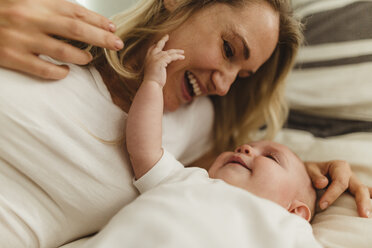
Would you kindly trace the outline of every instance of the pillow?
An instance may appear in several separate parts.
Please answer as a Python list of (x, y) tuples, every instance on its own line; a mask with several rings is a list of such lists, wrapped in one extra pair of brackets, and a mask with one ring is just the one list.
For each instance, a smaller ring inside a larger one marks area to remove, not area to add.
[(295, 13), (302, 19), (305, 26), (305, 45), (300, 49), (294, 70), (289, 77), (286, 93), (290, 104), (291, 111), (287, 127), (307, 130), (310, 126), (314, 135), (324, 137), (359, 131), (372, 131), (372, 85), (371, 81), (372, 75), (372, 1), (340, 0), (297, 0), (292, 2), (295, 8)]

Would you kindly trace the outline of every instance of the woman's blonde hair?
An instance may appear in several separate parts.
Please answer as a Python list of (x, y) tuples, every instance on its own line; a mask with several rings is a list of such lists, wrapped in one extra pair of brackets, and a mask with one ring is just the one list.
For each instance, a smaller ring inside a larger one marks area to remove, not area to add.
[[(214, 132), (214, 140), (215, 144), (214, 151), (218, 152), (233, 148), (237, 145), (252, 139), (252, 134), (263, 128), (267, 138), (272, 138), (282, 126), (286, 118), (288, 110), (284, 96), (284, 79), (291, 68), (302, 37), (300, 23), (292, 16), (289, 0), (266, 0), (280, 16), (280, 26), (279, 41), (272, 55), (260, 68), (254, 75), (246, 79), (237, 78), (226, 96), (211, 96), (215, 111)], [(164, 6), (163, 1), (157, 0), (142, 0), (132, 8), (113, 17), (113, 21), (117, 26), (116, 34), (124, 41), (124, 48), (119, 52), (104, 50), (107, 61), (115, 71), (122, 78), (123, 86), (131, 100), (137, 90), (124, 84), (126, 80), (142, 80), (143, 69), (140, 61), (135, 65), (127, 63), (128, 59), (134, 57), (140, 50), (145, 48), (155, 35), (168, 32), (180, 25), (199, 10), (217, 3), (221, 3), (236, 7), (242, 7), (250, 3), (260, 3), (260, 0), (177, 0), (177, 5), (174, 11), (168, 11)]]

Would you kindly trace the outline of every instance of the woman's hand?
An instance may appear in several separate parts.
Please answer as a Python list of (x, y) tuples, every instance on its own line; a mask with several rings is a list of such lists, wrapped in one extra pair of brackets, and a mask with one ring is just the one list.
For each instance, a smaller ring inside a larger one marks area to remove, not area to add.
[(357, 177), (353, 173), (350, 166), (346, 161), (334, 160), (333, 161), (323, 162), (306, 162), (306, 169), (316, 189), (323, 189), (327, 187), (325, 192), (319, 200), (319, 205), (321, 209), (325, 209), (335, 201), (345, 190), (349, 190), (350, 193), (354, 195), (358, 211), (359, 216), (369, 218), (371, 211), (371, 203), (370, 198), (372, 194), (372, 187), (368, 187), (361, 183)]
[(0, 66), (20, 71), (40, 77), (50, 79), (59, 79), (63, 78), (67, 75), (69, 70), (67, 66), (58, 66), (40, 59), (38, 55), (43, 54), (64, 62), (79, 64), (86, 64), (93, 58), (90, 54), (54, 38), (50, 35), (55, 35), (114, 50), (120, 50), (123, 46), (122, 41), (111, 32), (115, 32), (115, 26), (106, 18), (83, 7), (64, 0), (0, 0)]
[(162, 88), (166, 82), (166, 67), (172, 62), (177, 60), (181, 60), (185, 58), (183, 54), (185, 52), (180, 49), (172, 49), (163, 51), (165, 45), (169, 38), (169, 35), (166, 35), (156, 43), (149, 48), (146, 56), (145, 61), (144, 77), (143, 82), (157, 82)]

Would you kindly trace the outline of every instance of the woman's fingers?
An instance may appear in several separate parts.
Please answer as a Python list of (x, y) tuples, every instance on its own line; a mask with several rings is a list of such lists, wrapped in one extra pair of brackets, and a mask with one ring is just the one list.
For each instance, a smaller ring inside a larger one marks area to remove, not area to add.
[[(4, 32), (6, 37), (11, 39), (0, 40), (0, 66), (6, 67), (12, 69), (25, 72), (32, 75), (50, 79), (60, 79), (67, 76), (69, 69), (65, 66), (58, 66), (45, 61), (37, 56), (40, 54), (46, 54), (55, 59), (66, 62), (80, 64), (85, 64), (91, 61), (92, 57), (89, 52), (84, 51), (44, 34), (39, 34), (31, 37), (26, 33), (21, 33), (11, 30), (6, 31), (8, 32)], [(2, 42), (9, 43), (8, 47), (3, 45)], [(17, 40), (18, 42), (12, 43), (11, 40)]]
[[(319, 201), (319, 205), (321, 209), (326, 209), (330, 205), (347, 189), (349, 185), (349, 181), (352, 174), (350, 167), (348, 163), (344, 161), (334, 160), (335, 161), (321, 162), (307, 162), (306, 167), (309, 175), (312, 181), (314, 186), (318, 189), (322, 189), (326, 188), (326, 190), (322, 196)], [(330, 178), (330, 184), (328, 183)]]
[(355, 195), (355, 199), (359, 216), (369, 218), (372, 210), (371, 199), (370, 201), (372, 188), (364, 185), (357, 179), (355, 175), (353, 175), (350, 180), (349, 190), (351, 194)]
[[(38, 38), (39, 42), (35, 42), (33, 38), (26, 33), (20, 33), (16, 31), (12, 30), (0, 30), (0, 37), (3, 33), (2, 39), (0, 39), (0, 66), (19, 71), (43, 78), (50, 79), (60, 79), (66, 77), (70, 69), (66, 66), (58, 66), (51, 63), (45, 61), (38, 57), (38, 54), (35, 54), (36, 52), (32, 50), (32, 44), (36, 44), (37, 48), (42, 48), (48, 46), (49, 42)], [(11, 42), (15, 40), (18, 42)]]
[(371, 210), (372, 208), (370, 199), (370, 195), (367, 187), (361, 187), (356, 191), (355, 195), (356, 203), (358, 211), (359, 216), (369, 218), (370, 216)]
[[(63, 0), (35, 0), (31, 1), (25, 0), (0, 0), (0, 66), (25, 72), (40, 77), (54, 79), (59, 79), (65, 77), (69, 69), (65, 66), (56, 66), (44, 61), (36, 56), (40, 54), (49, 56), (65, 62), (84, 64), (88, 63), (91, 59), (90, 54), (84, 51), (80, 51), (67, 44), (62, 43), (49, 35), (55, 35), (84, 42), (90, 44), (114, 50), (118, 50), (123, 47), (123, 43), (113, 32), (115, 28), (109, 19), (86, 9), (76, 4)], [(39, 39), (48, 36), (49, 38)], [(20, 40), (18, 36), (23, 36)]]
[[(61, 41), (54, 39), (49, 36), (45, 35), (41, 35), (37, 42), (32, 42), (29, 48), (33, 53), (38, 54), (48, 54), (52, 58), (61, 61), (80, 65), (84, 65), (88, 63), (92, 60), (92, 55), (87, 51), (81, 50), (73, 46)], [(40, 46), (41, 43), (44, 46)]]
[(69, 2), (58, 0), (54, 0), (52, 3), (54, 10), (62, 15), (76, 19), (78, 19), (86, 23), (94, 26), (100, 28), (104, 29), (111, 32), (115, 32), (116, 30), (115, 25), (107, 18), (95, 12), (91, 11), (80, 5), (79, 5)]
[[(307, 162), (305, 163), (307, 171), (315, 188), (320, 189), (324, 189), (328, 184), (328, 179), (323, 173), (320, 166), (321, 164), (326, 164), (324, 163)], [(322, 166), (324, 167), (326, 165)]]
[(25, 54), (21, 52), (16, 51), (8, 50), (8, 52), (2, 54), (7, 62), (4, 66), (3, 61), (4, 60), (0, 60), (0, 65), (11, 69), (23, 72), (39, 77), (46, 79), (61, 79), (67, 76), (69, 69), (66, 65), (56, 65), (45, 61), (39, 58), (38, 56), (29, 54)]
[(349, 185), (349, 181), (352, 174), (350, 166), (347, 162), (343, 161), (336, 160), (327, 162), (328, 164), (327, 169), (327, 173), (331, 179), (331, 183), (330, 184), (322, 196), (319, 201), (319, 205), (321, 209), (325, 209), (330, 205), (344, 192), (348, 189)]
[(114, 34), (110, 32), (96, 27), (76, 19), (73, 19), (62, 16), (57, 16), (59, 17), (54, 18), (53, 22), (46, 22), (40, 23), (45, 33), (50, 34), (57, 35), (65, 38), (82, 41), (83, 42), (97, 46), (107, 48), (113, 50), (119, 50), (123, 48), (123, 41)]
[[(316, 188), (321, 189), (327, 187), (325, 192), (319, 200), (319, 205), (321, 209), (326, 209), (330, 205), (343, 193), (348, 189), (350, 193), (354, 195), (358, 211), (359, 216), (368, 218), (372, 210), (370, 198), (372, 194), (372, 188), (367, 187), (358, 180), (356, 176), (352, 173), (350, 165), (347, 162), (339, 160), (332, 160), (334, 161), (322, 162), (307, 162), (306, 164), (307, 170)], [(326, 175), (329, 179), (331, 184), (327, 185), (329, 180), (324, 180)], [(321, 183), (322, 180), (327, 183)]]
[(349, 186), (349, 182), (352, 175), (351, 169), (349, 164), (344, 161), (340, 161), (330, 161), (329, 170), (328, 172), (331, 179), (331, 182), (319, 201), (319, 205), (321, 209), (325, 209), (335, 201), (341, 194), (347, 190)]

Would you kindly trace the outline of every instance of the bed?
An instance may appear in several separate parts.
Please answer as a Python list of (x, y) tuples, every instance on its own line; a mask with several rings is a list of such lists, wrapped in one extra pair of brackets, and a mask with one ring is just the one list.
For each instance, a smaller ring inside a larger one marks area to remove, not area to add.
[[(286, 126), (277, 136), (275, 140), (288, 146), (305, 161), (322, 161), (336, 159), (345, 159), (352, 165), (353, 170), (365, 184), (372, 186), (372, 1), (340, 0), (293, 0), (293, 4), (296, 10), (296, 14), (304, 21), (306, 42), (299, 54), (295, 67), (288, 80), (287, 95), (291, 110)], [(364, 248), (372, 247), (372, 220), (358, 217), (354, 198), (345, 192), (336, 202), (325, 211), (317, 213), (312, 222), (313, 232), (317, 240), (325, 247), (349, 248), (353, 247)], [(63, 248), (80, 247), (90, 238), (86, 238), (63, 246)]]
[[(315, 1), (303, 0), (294, 2), (297, 14), (304, 20), (306, 43), (299, 53), (296, 65), (289, 79), (287, 90), (287, 95), (291, 108), (289, 118), (285, 129), (277, 136), (276, 140), (289, 146), (305, 161), (322, 161), (336, 159), (344, 159), (352, 165), (352, 169), (365, 184), (372, 186), (372, 55), (372, 1), (338, 0), (325, 0)], [(332, 206), (325, 211), (317, 214), (312, 223), (314, 234), (318, 241), (326, 247), (371, 247), (372, 243), (372, 219), (358, 218), (354, 200), (348, 193), (344, 193)]]

